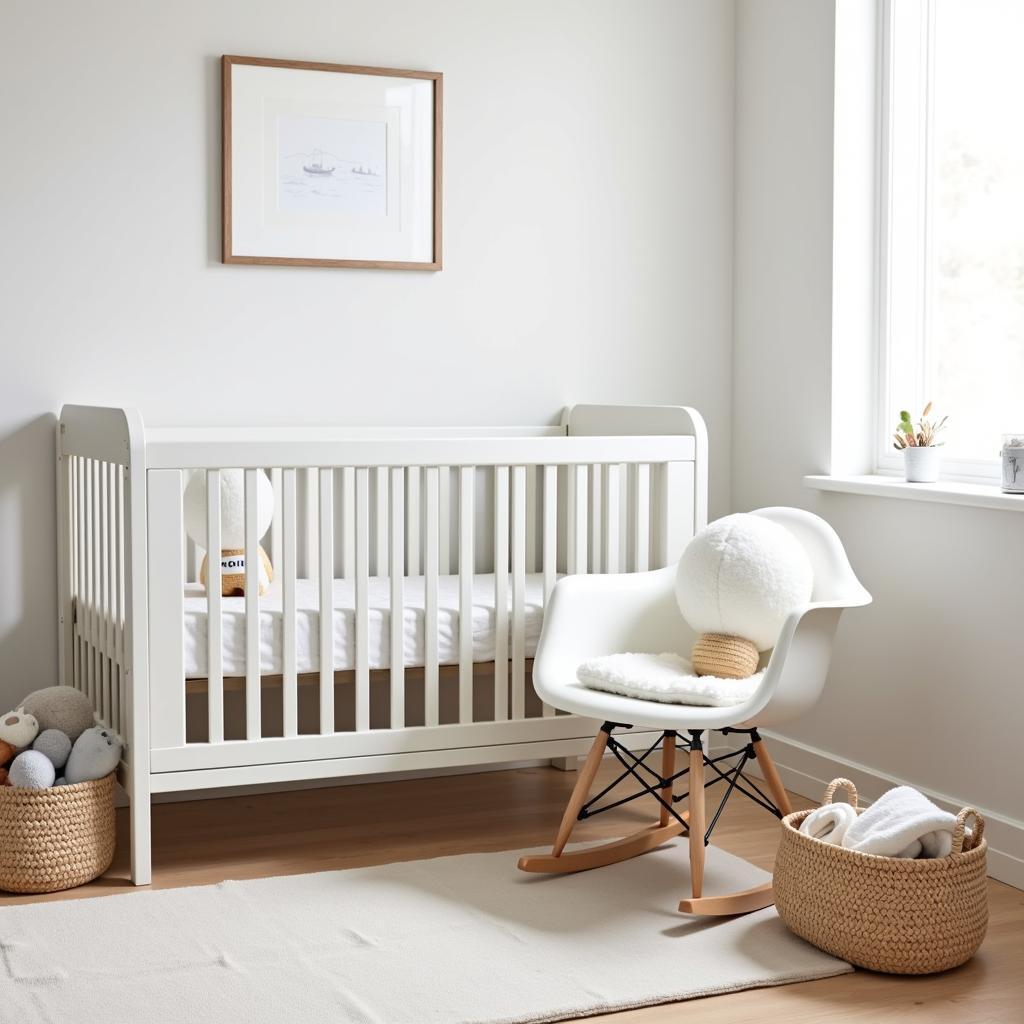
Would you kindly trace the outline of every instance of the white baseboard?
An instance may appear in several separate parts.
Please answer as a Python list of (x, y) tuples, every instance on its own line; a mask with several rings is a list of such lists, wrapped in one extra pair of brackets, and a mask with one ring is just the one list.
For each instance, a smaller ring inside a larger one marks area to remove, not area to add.
[[(849, 778), (857, 788), (861, 804), (868, 804), (895, 785), (912, 785), (939, 806), (956, 814), (966, 802), (947, 794), (927, 789), (853, 761), (846, 760), (824, 751), (765, 731), (763, 735), (770, 743), (770, 750), (786, 789), (819, 802), (825, 788), (834, 777)], [(982, 807), (977, 807), (985, 819), (985, 835), (989, 843), (988, 868), (990, 877), (1024, 890), (1024, 822), (1006, 816)], [(752, 774), (759, 775), (754, 761)]]

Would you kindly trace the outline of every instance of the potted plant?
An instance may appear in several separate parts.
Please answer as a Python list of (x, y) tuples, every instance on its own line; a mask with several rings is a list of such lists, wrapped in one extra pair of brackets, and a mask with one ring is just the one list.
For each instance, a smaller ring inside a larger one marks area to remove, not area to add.
[(925, 407), (915, 428), (908, 411), (900, 411), (900, 419), (895, 436), (894, 448), (904, 451), (905, 478), (907, 482), (921, 482), (928, 483), (937, 481), (939, 474), (939, 454), (938, 449), (942, 443), (935, 440), (936, 436), (944, 427), (948, 416), (939, 421), (929, 420), (933, 404), (929, 401)]

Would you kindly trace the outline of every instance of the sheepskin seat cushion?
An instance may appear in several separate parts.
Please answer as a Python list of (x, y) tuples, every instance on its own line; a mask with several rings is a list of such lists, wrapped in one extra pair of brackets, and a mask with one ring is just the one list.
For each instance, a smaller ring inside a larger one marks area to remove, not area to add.
[(774, 647), (785, 619), (794, 610), (810, 600), (813, 586), (813, 570), (805, 549), (786, 528), (761, 516), (739, 513), (715, 521), (694, 537), (684, 551), (677, 566), (676, 595), (681, 614), (697, 634), (722, 634), (750, 640), (760, 652)]
[(619, 653), (588, 660), (577, 668), (577, 678), (585, 687), (640, 699), (674, 704), (719, 707), (735, 706), (744, 703), (754, 694), (764, 675), (763, 669), (744, 679), (724, 679), (708, 675), (698, 676), (694, 674), (692, 664), (678, 654)]

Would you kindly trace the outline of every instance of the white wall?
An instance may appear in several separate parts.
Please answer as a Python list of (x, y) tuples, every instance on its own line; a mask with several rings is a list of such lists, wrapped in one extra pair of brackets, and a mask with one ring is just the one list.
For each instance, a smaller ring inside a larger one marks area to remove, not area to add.
[[(728, 509), (731, 328), (733, 6), (716, 0), (558, 0), (438, 0), (380, 0), (371, 4), (340, 0), (146, 0), (142, 3), (9, 0), (0, 9), (0, 226), (0, 345), (0, 708), (55, 677), (52, 415), (65, 401), (137, 405), (148, 422), (545, 423), (570, 401), (689, 403), (706, 413), (713, 441), (712, 506), (717, 515)], [(227, 53), (440, 70), (445, 74), (445, 267), (440, 274), (225, 266), (219, 264), (219, 55)]]
[[(900, 778), (961, 803), (971, 802), (996, 813), (994, 833), (1003, 852), (1024, 858), (1024, 802), (1018, 755), (1024, 708), (1024, 680), (1020, 650), (1024, 619), (1024, 549), (1021, 514), (878, 498), (816, 494), (802, 487), (803, 474), (828, 472), (832, 270), (833, 5), (819, 0), (740, 0), (737, 9), (737, 75), (733, 505), (738, 511), (775, 503), (804, 506), (827, 518), (842, 536), (854, 567), (876, 601), (870, 608), (847, 613), (841, 625), (833, 671), (822, 700), (812, 713), (783, 730), (784, 737), (822, 753), (785, 745), (779, 758), (809, 775), (859, 763), (878, 786)], [(1002, 876), (1024, 881), (1024, 861), (1001, 860)]]

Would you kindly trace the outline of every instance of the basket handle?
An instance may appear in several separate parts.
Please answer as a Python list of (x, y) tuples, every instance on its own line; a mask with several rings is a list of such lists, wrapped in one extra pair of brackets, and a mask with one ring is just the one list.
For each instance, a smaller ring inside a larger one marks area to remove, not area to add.
[(827, 787), (824, 794), (823, 805), (827, 805), (833, 803), (833, 797), (837, 789), (842, 788), (846, 789), (849, 795), (849, 801), (853, 808), (858, 808), (858, 796), (856, 788), (853, 782), (844, 778), (835, 778)]
[[(957, 816), (953, 836), (952, 854), (958, 854), (977, 848), (982, 841), (985, 825), (985, 821), (982, 815), (975, 808), (967, 806), (963, 808)], [(975, 821), (975, 826), (968, 846), (966, 832), (966, 825), (967, 819), (973, 815)]]

